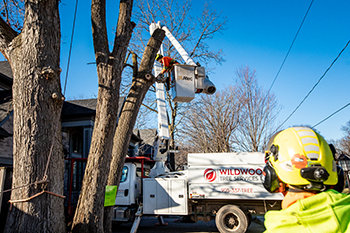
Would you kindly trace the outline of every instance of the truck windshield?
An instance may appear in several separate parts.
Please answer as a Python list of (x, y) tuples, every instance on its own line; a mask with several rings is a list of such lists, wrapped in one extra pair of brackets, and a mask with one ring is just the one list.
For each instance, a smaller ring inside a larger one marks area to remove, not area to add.
[(125, 182), (127, 178), (128, 171), (128, 167), (124, 166), (122, 173), (121, 181), (119, 182)]

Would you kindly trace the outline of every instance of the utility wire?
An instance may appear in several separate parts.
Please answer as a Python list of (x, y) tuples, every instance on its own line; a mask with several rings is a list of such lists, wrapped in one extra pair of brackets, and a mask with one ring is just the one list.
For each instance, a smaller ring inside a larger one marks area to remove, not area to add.
[(327, 69), (317, 82), (312, 88), (309, 92), (299, 104), (293, 111), (283, 122), (278, 128), (278, 129), (292, 116), (303, 103), (309, 96), (320, 82), (324, 77), (326, 74), (337, 60), (343, 52), (346, 49), (350, 42), (350, 39), (345, 46)]
[[(264, 98), (261, 105), (264, 106), (266, 100), (269, 96), (269, 94), (272, 88), (280, 73), (293, 46), (300, 31), (307, 16), (309, 12), (314, 1), (315, 0), (312, 0), (308, 8), (300, 25), (289, 48), (287, 53), (273, 81)], [(259, 110), (260, 112), (260, 108), (259, 106)]]
[(317, 126), (327, 120), (334, 115), (344, 109), (350, 105), (350, 103), (347, 104), (330, 115), (318, 123), (311, 127), (313, 128)]
[(65, 96), (66, 89), (68, 77), (69, 68), (71, 55), (73, 39), (75, 27), (76, 18), (77, 12), (78, 0), (76, 0), (76, 2), (74, 16), (72, 29), (71, 38), (69, 52), (67, 66), (65, 81), (64, 89), (63, 94)]
[(303, 19), (295, 36), (284, 59), (274, 79), (267, 93), (268, 94), (272, 88), (276, 80), (279, 75), (282, 68), (283, 67), (286, 60), (291, 50), (298, 35), (305, 20), (307, 16), (314, 1), (315, 0), (312, 0), (306, 13)]

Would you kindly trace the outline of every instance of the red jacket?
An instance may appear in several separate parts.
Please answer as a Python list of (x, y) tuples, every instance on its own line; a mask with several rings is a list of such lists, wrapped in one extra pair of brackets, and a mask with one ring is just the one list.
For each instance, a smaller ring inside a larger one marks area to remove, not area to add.
[(161, 72), (162, 74), (171, 70), (174, 64), (178, 64), (179, 63), (175, 60), (169, 57), (166, 57), (166, 56), (161, 59), (161, 64), (163, 64), (163, 70)]

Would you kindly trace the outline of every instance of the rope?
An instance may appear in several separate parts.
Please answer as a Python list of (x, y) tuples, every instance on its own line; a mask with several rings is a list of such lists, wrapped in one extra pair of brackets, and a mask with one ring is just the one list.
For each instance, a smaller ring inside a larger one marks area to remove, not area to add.
[(42, 180), (40, 181), (39, 181), (32, 183), (20, 186), (10, 189), (3, 191), (0, 192), (1, 193), (3, 193), (18, 189), (28, 186), (40, 184), (47, 183), (50, 181), (46, 180)]
[(51, 145), (49, 154), (48, 159), (45, 170), (43, 178), (43, 180), (47, 180), (47, 172), (51, 156), (53, 150), (54, 142), (57, 130), (58, 130), (59, 124), (60, 115), (61, 115), (64, 103), (64, 96), (63, 99), (61, 107), (60, 112), (61, 113), (59, 113), (57, 122), (55, 132), (53, 136), (52, 143)]
[[(63, 96), (65, 95), (68, 78), (68, 74), (70, 62), (72, 47), (74, 33), (75, 27), (76, 18), (77, 12), (78, 0), (76, 0), (76, 2), (74, 16), (72, 29), (71, 38), (69, 52), (66, 74), (65, 83), (64, 87)], [(54, 144), (55, 134), (53, 135), (52, 146), (51, 144), (48, 160), (46, 166), (45, 172), (44, 173), (43, 180), (47, 180), (47, 172)], [(58, 116), (55, 132), (57, 132), (57, 131), (59, 124), (59, 120), (62, 112), (64, 101), (64, 96), (60, 112)]]
[(9, 200), (10, 205), (11, 204), (10, 208), (10, 212), (12, 209), (13, 203), (26, 202), (35, 198), (43, 194), (44, 193), (48, 193), (48, 194), (62, 198), (65, 198), (65, 196), (54, 193), (49, 191), (44, 190), (42, 191), (41, 192), (34, 195), (30, 197), (25, 199), (15, 200)]
[[(64, 101), (64, 97), (62, 97), (62, 103), (61, 108), (59, 113), (54, 135), (53, 136), (52, 142), (49, 153), (48, 159), (46, 165), (45, 171), (43, 177), (41, 181), (39, 181), (24, 185), (14, 188), (2, 191), (0, 193), (3, 193), (22, 188), (33, 185), (41, 184), (45, 184), (44, 188), (45, 190), (48, 182), (49, 182), (47, 174), (48, 168), (52, 153), (54, 145), (54, 142), (57, 130), (59, 126), (59, 120), (62, 112)], [(76, 16), (77, 12), (78, 0), (76, 0), (75, 10), (74, 15), (72, 31), (70, 46), (69, 52), (67, 69), (66, 73), (65, 84), (63, 94), (63, 96), (65, 95), (67, 83), (68, 75), (72, 46), (74, 32), (75, 26)], [(12, 208), (12, 203), (23, 202), (25, 202), (30, 200), (46, 192), (46, 193), (63, 198), (65, 198), (65, 196), (53, 193), (49, 191), (43, 190), (43, 191), (28, 198), (14, 201), (10, 200), (9, 201), (11, 204), (11, 210)]]

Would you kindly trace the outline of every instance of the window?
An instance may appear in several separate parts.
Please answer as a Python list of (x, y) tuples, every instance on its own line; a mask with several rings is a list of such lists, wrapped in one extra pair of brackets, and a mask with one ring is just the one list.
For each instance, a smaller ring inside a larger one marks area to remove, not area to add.
[(120, 183), (125, 182), (127, 178), (128, 171), (128, 167), (124, 166), (122, 173), (122, 175)]
[(73, 191), (79, 191), (81, 190), (82, 182), (85, 170), (85, 162), (80, 162), (76, 161), (74, 164), (73, 169)]
[[(145, 168), (144, 169), (144, 176), (147, 177), (149, 176), (150, 170), (151, 169)], [(141, 177), (141, 168), (137, 168), (136, 173), (136, 177)]]
[(82, 154), (83, 152), (83, 139), (82, 135), (78, 133), (74, 133), (72, 136), (72, 152), (76, 154)]

